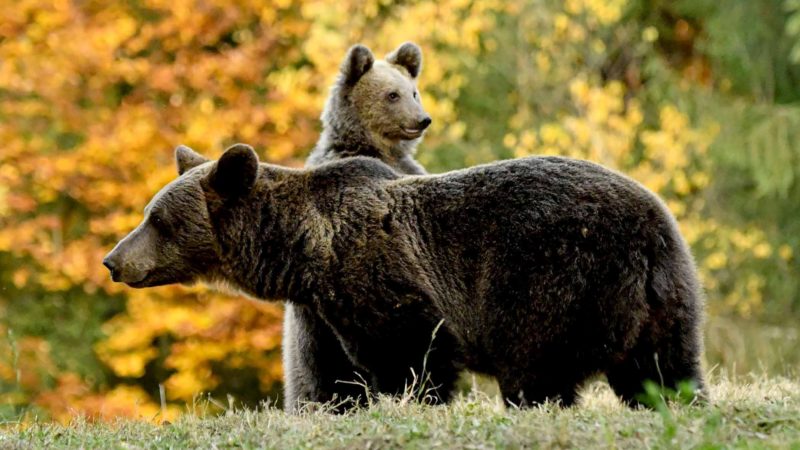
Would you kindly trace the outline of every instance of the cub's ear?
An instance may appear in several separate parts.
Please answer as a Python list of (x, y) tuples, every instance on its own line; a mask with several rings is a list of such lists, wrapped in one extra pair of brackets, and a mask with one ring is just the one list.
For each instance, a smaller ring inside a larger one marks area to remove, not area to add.
[(412, 42), (406, 42), (400, 46), (395, 50), (387, 55), (385, 59), (387, 62), (404, 67), (412, 78), (416, 79), (421, 72), (422, 64), (422, 52), (419, 46), (418, 46)]
[(350, 86), (355, 85), (358, 81), (366, 72), (370, 70), (375, 60), (374, 56), (369, 48), (360, 44), (356, 44), (350, 48), (341, 66), (341, 72), (344, 83)]
[(225, 198), (233, 198), (242, 196), (248, 193), (254, 186), (258, 171), (259, 159), (253, 148), (245, 144), (235, 144), (227, 149), (217, 162), (209, 175), (209, 183), (212, 189)]
[(190, 169), (209, 161), (207, 159), (190, 148), (180, 144), (175, 150), (175, 159), (179, 176), (181, 175)]

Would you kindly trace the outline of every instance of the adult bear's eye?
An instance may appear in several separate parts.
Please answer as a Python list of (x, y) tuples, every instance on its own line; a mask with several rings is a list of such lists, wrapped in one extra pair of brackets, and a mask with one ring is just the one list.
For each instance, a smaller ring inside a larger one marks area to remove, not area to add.
[(166, 221), (158, 215), (151, 215), (150, 220), (151, 224), (162, 234), (170, 234), (170, 228)]
[(390, 92), (388, 95), (388, 99), (391, 101), (397, 101), (399, 98), (400, 97), (398, 93), (396, 92)]

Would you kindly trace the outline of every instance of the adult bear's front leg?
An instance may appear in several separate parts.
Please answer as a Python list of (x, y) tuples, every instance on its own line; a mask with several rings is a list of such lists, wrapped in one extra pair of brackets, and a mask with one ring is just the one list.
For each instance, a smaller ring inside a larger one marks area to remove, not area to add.
[(283, 342), (284, 392), (284, 407), (289, 412), (296, 412), (305, 403), (312, 402), (323, 403), (332, 402), (337, 412), (343, 412), (357, 405), (364, 404), (368, 390), (360, 384), (370, 378), (352, 364), (330, 327), (313, 311), (308, 307), (287, 302), (285, 307)]

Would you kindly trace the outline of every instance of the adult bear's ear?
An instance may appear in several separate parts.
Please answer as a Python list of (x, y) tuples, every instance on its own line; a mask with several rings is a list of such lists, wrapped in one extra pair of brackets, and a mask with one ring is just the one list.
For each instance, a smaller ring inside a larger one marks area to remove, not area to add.
[(366, 72), (370, 70), (375, 60), (374, 56), (368, 47), (360, 44), (356, 44), (350, 48), (341, 66), (341, 72), (344, 83), (350, 86), (355, 85), (358, 81)]
[(175, 150), (175, 158), (178, 174), (181, 175), (190, 169), (209, 161), (207, 159), (190, 148), (180, 144)]
[(245, 195), (253, 188), (257, 177), (259, 162), (258, 157), (253, 148), (245, 144), (235, 144), (227, 149), (214, 166), (209, 175), (209, 183), (212, 189), (225, 198), (233, 198)]
[(404, 67), (412, 78), (416, 79), (421, 72), (422, 64), (422, 52), (419, 46), (418, 46), (412, 42), (406, 42), (400, 46), (395, 50), (387, 55), (385, 59), (387, 62)]

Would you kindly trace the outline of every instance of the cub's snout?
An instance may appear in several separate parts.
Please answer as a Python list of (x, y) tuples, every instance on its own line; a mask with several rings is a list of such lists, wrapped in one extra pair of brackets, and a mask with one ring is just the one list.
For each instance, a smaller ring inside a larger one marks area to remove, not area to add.
[(428, 128), (428, 127), (432, 122), (431, 116), (427, 116), (421, 120), (418, 124), (418, 128), (421, 130), (424, 130)]

